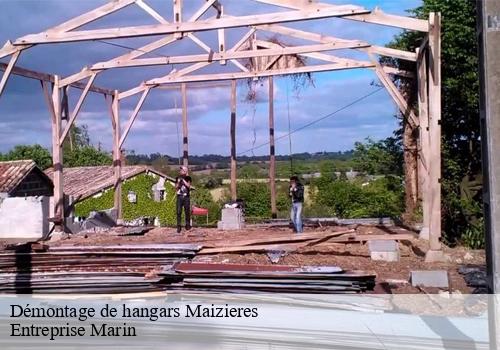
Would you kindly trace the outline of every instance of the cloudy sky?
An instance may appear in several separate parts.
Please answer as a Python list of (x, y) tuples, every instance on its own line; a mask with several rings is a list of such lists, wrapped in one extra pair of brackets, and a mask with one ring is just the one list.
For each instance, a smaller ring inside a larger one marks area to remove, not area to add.
[[(355, 142), (370, 137), (377, 139), (389, 136), (398, 125), (394, 116), (396, 108), (385, 90), (378, 90), (376, 77), (372, 71), (366, 69), (313, 74), (314, 86), (309, 86), (296, 93), (290, 78), (275, 78), (275, 117), (277, 142), (276, 148), (277, 154), (288, 154), (288, 118), (290, 114), (291, 129), (302, 129), (292, 134), (293, 153), (350, 150)], [(7, 151), (17, 144), (35, 144), (50, 145), (50, 123), (40, 84), (37, 80), (12, 76), (0, 100), (0, 152)], [(174, 156), (178, 154), (181, 111), (181, 100), (179, 91), (155, 89), (150, 93), (123, 148), (140, 153), (160, 152)], [(188, 90), (188, 106), (190, 154), (229, 154), (229, 109), (230, 85)], [(37, 33), (105, 3), (101, 0), (0, 0), (0, 44), (27, 34)], [(126, 48), (109, 45), (110, 42), (133, 48), (141, 46), (159, 37), (98, 42), (90, 42), (53, 45), (39, 45), (23, 52), (17, 64), (22, 67), (65, 76), (78, 72), (86, 65), (107, 60), (127, 52)], [(268, 142), (267, 119), (267, 82), (256, 83), (257, 103), (244, 102), (248, 89), (245, 81), (238, 84), (237, 124), (237, 153), (253, 149), (254, 154), (266, 154), (268, 147), (257, 147)], [(388, 43), (399, 31), (393, 28), (337, 19), (327, 19), (286, 25), (292, 27), (347, 39), (361, 39), (380, 46)], [(99, 143), (106, 149), (111, 150), (111, 127), (108, 109), (102, 96), (90, 93), (76, 122), (88, 125), (92, 142)], [(101, 73), (95, 81), (97, 85), (122, 91), (133, 87), (148, 79), (169, 74), (171, 66), (117, 69)], [(138, 7), (133, 5), (80, 29), (101, 28), (119, 26), (154, 24), (154, 20)], [(349, 3), (372, 9), (377, 5), (386, 12), (405, 15), (407, 10), (420, 5), (420, 0), (331, 0), (326, 2), (337, 4)], [(226, 14), (241, 15), (284, 10), (273, 6), (255, 4), (248, 0), (222, 0)], [(187, 39), (183, 39), (144, 57), (195, 54), (204, 52)], [(167, 19), (172, 18), (171, 0), (145, 0)], [(122, 101), (120, 112), (123, 126), (140, 97), (135, 95)], [(184, 0), (185, 7), (183, 15), (186, 19), (203, 4), (204, 0)], [(213, 48), (217, 48), (217, 32), (209, 31), (197, 35)], [(241, 29), (226, 30), (228, 48), (245, 32)], [(213, 67), (204, 68), (200, 73), (236, 70), (229, 62), (226, 68), (214, 62)], [(336, 50), (338, 56), (361, 58), (366, 56)], [(80, 91), (70, 89), (70, 104), (74, 106)], [(285, 44), (306, 44), (289, 38), (280, 38)], [(333, 115), (307, 127), (302, 127), (332, 113)], [(347, 108), (352, 102), (373, 92), (370, 96)], [(264, 32), (259, 38), (266, 39), (273, 35)], [(208, 13), (204, 18), (214, 15)]]

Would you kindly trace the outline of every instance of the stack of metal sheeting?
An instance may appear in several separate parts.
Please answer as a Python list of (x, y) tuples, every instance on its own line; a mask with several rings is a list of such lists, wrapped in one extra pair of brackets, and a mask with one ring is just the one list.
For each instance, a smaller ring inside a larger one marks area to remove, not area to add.
[(255, 291), (293, 293), (357, 293), (372, 290), (375, 284), (375, 275), (357, 271), (345, 271), (337, 267), (327, 266), (309, 266), (263, 265), (214, 264), (196, 263), (177, 263), (172, 268), (157, 274), (164, 279), (160, 283), (168, 286), (172, 289), (194, 290), (205, 291), (236, 292)]
[(189, 244), (122, 245), (110, 246), (64, 246), (45, 248), (40, 251), (34, 251), (30, 244), (15, 246), (11, 249), (0, 252), (0, 293), (115, 293), (153, 291), (161, 288), (156, 284), (160, 279), (155, 276), (154, 272), (170, 267), (175, 263), (192, 259), (201, 246)]

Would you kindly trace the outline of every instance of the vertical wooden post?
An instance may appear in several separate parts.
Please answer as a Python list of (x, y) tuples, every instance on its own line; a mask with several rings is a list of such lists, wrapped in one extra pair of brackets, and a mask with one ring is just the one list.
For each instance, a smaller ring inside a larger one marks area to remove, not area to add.
[(441, 187), (440, 183), (441, 179), (441, 128), (440, 124), (441, 114), (441, 49), (440, 26), (441, 18), (440, 14), (431, 12), (429, 16), (429, 83), (429, 125), (430, 147), (429, 172), (430, 190), (430, 210), (429, 234), (430, 248), (426, 255), (426, 261), (431, 262), (444, 260), (445, 258), (441, 249), (440, 236), (441, 238)]
[(418, 171), (420, 195), (423, 217), (423, 225), (418, 238), (429, 240), (430, 206), (429, 166), (430, 153), (429, 144), (430, 141), (429, 136), (428, 98), (427, 67), (426, 56), (427, 52), (419, 52), (417, 48), (417, 80), (418, 84), (419, 136), (419, 156)]
[(60, 89), (59, 85), (60, 77), (56, 75), (54, 77), (54, 84), (52, 92), (52, 104), (53, 108), (52, 121), (52, 148), (53, 170), (54, 198), (53, 205), (54, 205), (53, 212), (56, 219), (54, 232), (64, 232), (64, 201), (63, 178), (63, 161), (62, 146), (60, 140), (62, 123), (61, 116), (61, 104)]
[(270, 181), (271, 203), (271, 208), (272, 218), (277, 218), (276, 197), (275, 169), (275, 149), (274, 126), (274, 89), (273, 78), (271, 75), (268, 79), (269, 87), (269, 126), (270, 148), (270, 156), (269, 177)]
[(112, 105), (112, 116), (113, 120), (112, 124), (113, 128), (113, 159), (114, 181), (114, 208), (117, 212), (117, 224), (122, 224), (122, 192), (121, 165), (122, 167), (121, 160), (120, 135), (121, 130), (120, 128), (119, 105), (118, 92), (116, 89), (113, 96)]
[[(178, 23), (182, 22), (182, 0), (173, 0), (173, 3), (174, 23)], [(181, 39), (183, 37), (182, 33), (176, 32), (173, 36), (177, 39)]]
[(181, 85), (182, 103), (182, 115), (183, 137), (183, 165), (187, 167), (189, 162), (188, 161), (188, 134), (187, 111), (187, 100), (186, 83), (182, 83)]
[(233, 79), (231, 82), (231, 108), (230, 125), (231, 159), (231, 198), (234, 202), (237, 198), (237, 174), (236, 151), (236, 143), (235, 139), (236, 125), (236, 80)]

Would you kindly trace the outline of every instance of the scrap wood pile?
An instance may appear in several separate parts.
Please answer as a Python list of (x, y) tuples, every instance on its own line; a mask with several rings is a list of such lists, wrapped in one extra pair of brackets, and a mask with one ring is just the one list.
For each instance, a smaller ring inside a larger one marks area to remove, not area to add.
[(410, 240), (416, 237), (411, 233), (388, 234), (380, 235), (359, 234), (354, 230), (349, 230), (314, 233), (290, 234), (239, 240), (219, 240), (203, 242), (203, 247), (198, 253), (199, 255), (208, 254), (233, 253), (258, 252), (265, 253), (271, 251), (292, 251), (301, 248), (324, 244), (337, 243), (341, 244), (362, 243), (372, 240)]
[(362, 292), (373, 289), (375, 285), (375, 275), (356, 271), (345, 271), (338, 267), (326, 266), (314, 266), (260, 265), (221, 264), (213, 263), (209, 264), (203, 263), (179, 263), (158, 275), (164, 278), (160, 283), (167, 285), (173, 289), (198, 291), (239, 292), (271, 292), (294, 293), (353, 293)]
[(49, 247), (38, 244), (27, 244), (20, 246), (15, 246), (10, 250), (0, 251), (0, 292), (7, 293), (115, 293), (149, 291), (159, 289), (153, 284), (160, 279), (148, 276), (153, 271), (168, 267), (179, 261), (185, 261), (193, 257), (202, 246), (190, 244), (121, 245), (113, 246), (69, 246)]

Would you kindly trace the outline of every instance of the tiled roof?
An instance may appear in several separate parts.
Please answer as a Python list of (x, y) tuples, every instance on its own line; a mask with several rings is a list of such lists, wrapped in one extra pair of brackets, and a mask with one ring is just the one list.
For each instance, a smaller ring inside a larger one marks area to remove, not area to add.
[(0, 161), (0, 192), (4, 192), (9, 193), (14, 190), (31, 171), (36, 167), (36, 163), (32, 160), (19, 160), (15, 161)]
[[(97, 166), (63, 168), (63, 176), (64, 192), (66, 195), (73, 196), (76, 201), (81, 200), (94, 195), (101, 191), (112, 187), (114, 183), (114, 175), (113, 166)], [(150, 172), (166, 178), (171, 181), (175, 180), (147, 166), (141, 165), (123, 166), (121, 171), (122, 173), (122, 179), (128, 179), (144, 172)], [(44, 172), (53, 180), (53, 169), (51, 167)]]

